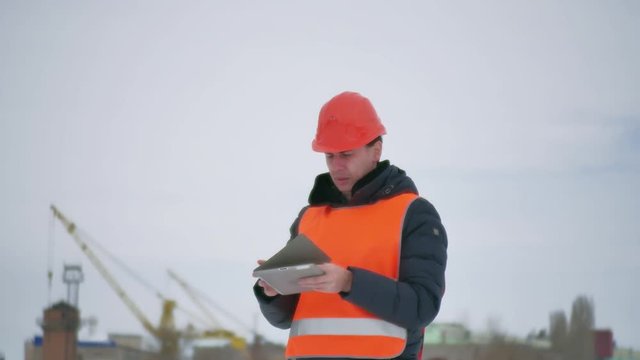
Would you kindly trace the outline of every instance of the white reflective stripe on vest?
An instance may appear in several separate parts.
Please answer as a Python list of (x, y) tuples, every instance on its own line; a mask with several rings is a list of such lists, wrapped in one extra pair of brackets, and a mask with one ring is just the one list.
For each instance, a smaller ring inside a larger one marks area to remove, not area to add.
[(380, 319), (358, 318), (313, 318), (309, 319), (304, 319), (293, 321), (290, 330), (290, 337), (305, 335), (351, 335), (374, 336), (385, 336), (406, 339), (407, 336), (406, 329)]

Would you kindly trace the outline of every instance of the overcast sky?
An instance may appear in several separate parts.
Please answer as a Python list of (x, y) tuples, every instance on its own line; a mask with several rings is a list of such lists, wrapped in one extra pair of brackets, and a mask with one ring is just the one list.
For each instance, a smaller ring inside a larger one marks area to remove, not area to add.
[[(48, 205), (54, 203), (85, 232), (162, 291), (188, 309), (196, 309), (165, 273), (170, 267), (244, 323), (220, 316), (221, 325), (244, 334), (254, 326), (271, 341), (285, 341), (287, 332), (271, 328), (261, 317), (250, 289), (255, 259), (269, 257), (287, 241), (289, 225), (305, 202), (316, 173), (325, 171), (323, 156), (310, 151), (318, 111), (324, 102), (343, 90), (358, 91), (371, 99), (387, 128), (383, 155), (412, 176), (422, 194), (438, 208), (449, 236), (447, 290), (437, 322), (462, 322), (475, 330), (484, 330), (489, 319), (496, 319), (503, 330), (518, 337), (547, 326), (550, 311), (570, 311), (572, 301), (581, 293), (594, 299), (596, 326), (613, 329), (618, 345), (639, 348), (640, 207), (640, 3), (636, 1), (305, 1), (105, 1), (101, 2), (0, 0), (0, 349), (10, 360), (23, 358), (23, 342), (41, 331), (35, 321), (49, 303), (67, 296), (61, 279), (63, 263), (82, 263), (86, 277), (80, 289), (81, 316), (98, 318), (97, 335), (113, 332), (145, 333), (140, 325), (58, 223), (52, 221)], [(161, 301), (100, 254), (133, 299), (155, 324), (159, 320)], [(48, 292), (46, 274), (50, 263), (54, 271), (53, 291)], [(178, 311), (178, 326), (185, 326), (188, 319)]]

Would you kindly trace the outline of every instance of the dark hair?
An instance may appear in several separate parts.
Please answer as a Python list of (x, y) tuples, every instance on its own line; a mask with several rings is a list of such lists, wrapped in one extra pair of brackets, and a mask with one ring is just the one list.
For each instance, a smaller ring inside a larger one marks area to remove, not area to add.
[(378, 136), (370, 142), (366, 144), (367, 147), (371, 147), (375, 145), (378, 141), (383, 143), (382, 136)]

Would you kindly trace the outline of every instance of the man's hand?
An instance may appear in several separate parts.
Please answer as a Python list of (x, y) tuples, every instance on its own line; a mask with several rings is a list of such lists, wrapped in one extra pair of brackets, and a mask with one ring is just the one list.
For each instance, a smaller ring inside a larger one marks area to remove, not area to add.
[(324, 275), (309, 277), (299, 280), (298, 284), (308, 290), (329, 293), (348, 292), (351, 290), (352, 278), (352, 273), (347, 269), (332, 263), (324, 263), (317, 266), (324, 271)]
[[(258, 285), (263, 288), (263, 291), (266, 296), (273, 297), (279, 294), (278, 293), (278, 292), (264, 281), (261, 279), (258, 280)], [(257, 260), (258, 265), (262, 265), (265, 261), (266, 260)]]

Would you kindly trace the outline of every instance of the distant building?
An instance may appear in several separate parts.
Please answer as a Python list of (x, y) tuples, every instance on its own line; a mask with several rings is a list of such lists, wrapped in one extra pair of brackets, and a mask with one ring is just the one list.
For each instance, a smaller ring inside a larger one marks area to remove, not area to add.
[(425, 330), (424, 340), (425, 344), (460, 344), (469, 343), (471, 334), (469, 330), (464, 325), (457, 323), (435, 323), (428, 326)]
[(610, 360), (640, 360), (640, 351), (635, 350), (628, 348), (616, 348), (614, 351), (613, 357), (610, 358)]
[(142, 335), (126, 334), (109, 334), (108, 339), (113, 342), (118, 346), (131, 349), (143, 350), (145, 347), (144, 339)]
[(436, 323), (428, 326), (425, 331), (424, 349), (422, 360), (509, 360), (513, 359), (524, 360), (562, 360), (560, 356), (550, 351), (548, 343), (534, 342), (502, 337), (493, 337), (486, 334), (472, 334), (463, 324), (451, 323)]
[(78, 341), (77, 334), (80, 323), (80, 317), (77, 308), (65, 302), (58, 302), (45, 310), (43, 319), (40, 324), (43, 330), (43, 336), (37, 336), (25, 343), (25, 360), (152, 360), (156, 354), (142, 350), (142, 337), (132, 335), (114, 335), (111, 339), (104, 341)]
[[(111, 339), (102, 341), (78, 341), (76, 345), (77, 360), (154, 360), (157, 356), (157, 354), (137, 348), (119, 344), (115, 341)], [(43, 337), (39, 336), (35, 336), (32, 340), (28, 341), (25, 345), (25, 360), (44, 360)]]
[(255, 360), (280, 360), (284, 359), (285, 350), (283, 345), (257, 339), (245, 349), (236, 349), (228, 344), (224, 345), (214, 342), (200, 341), (192, 345), (192, 360)]
[(593, 331), (594, 338), (594, 342), (596, 359), (609, 359), (613, 357), (614, 351), (614, 347), (613, 332), (609, 329), (597, 329)]

